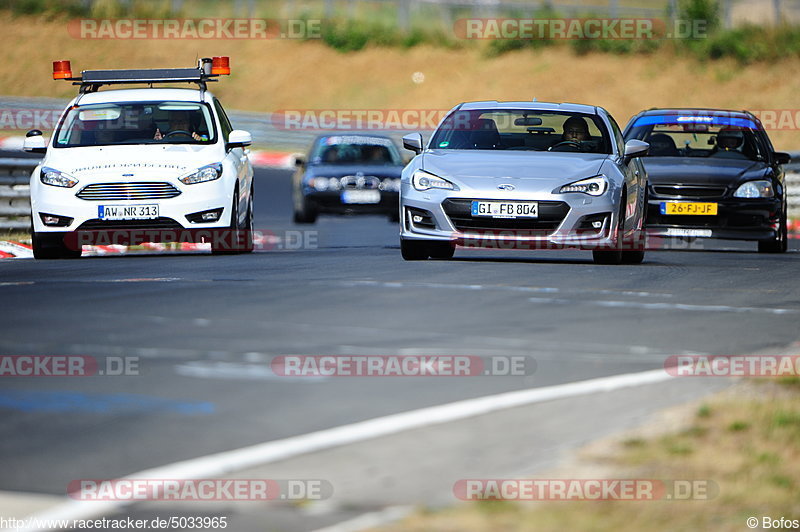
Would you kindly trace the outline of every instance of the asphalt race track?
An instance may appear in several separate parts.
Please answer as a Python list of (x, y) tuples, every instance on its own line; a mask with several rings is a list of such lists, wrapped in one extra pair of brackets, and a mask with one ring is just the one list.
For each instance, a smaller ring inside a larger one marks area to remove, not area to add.
[[(321, 217), (316, 226), (295, 226), (291, 221), (289, 171), (258, 169), (256, 180), (256, 229), (277, 239), (251, 255), (215, 256), (205, 253), (92, 257), (62, 261), (0, 260), (0, 291), (3, 303), (1, 355), (90, 355), (101, 362), (123, 356), (138, 361), (138, 375), (70, 377), (4, 378), (0, 387), (0, 490), (63, 495), (69, 482), (77, 478), (112, 478), (168, 463), (432, 405), (508, 391), (662, 368), (667, 357), (678, 354), (738, 354), (787, 345), (799, 340), (800, 285), (797, 281), (797, 240), (790, 241), (790, 252), (780, 256), (755, 253), (755, 244), (720, 242), (649, 253), (641, 266), (600, 266), (592, 263), (590, 251), (523, 251), (459, 249), (453, 261), (404, 262), (400, 256), (396, 227), (381, 217)], [(524, 355), (537, 361), (533, 375), (455, 378), (283, 378), (268, 371), (274, 356), (287, 355)]]

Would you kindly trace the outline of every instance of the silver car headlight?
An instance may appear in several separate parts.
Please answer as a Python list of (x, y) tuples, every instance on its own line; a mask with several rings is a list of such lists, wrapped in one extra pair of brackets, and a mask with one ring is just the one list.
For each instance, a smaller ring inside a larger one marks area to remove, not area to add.
[(563, 186), (559, 189), (559, 193), (584, 193), (593, 196), (600, 196), (606, 192), (608, 185), (605, 175), (599, 175), (577, 181)]
[(220, 178), (222, 174), (222, 163), (214, 163), (200, 168), (180, 178), (178, 180), (187, 185), (195, 184), (215, 180)]
[(66, 173), (47, 167), (42, 167), (40, 173), (40, 181), (44, 184), (59, 187), (68, 188), (72, 188), (78, 183), (77, 179)]
[(749, 181), (744, 183), (738, 187), (734, 194), (734, 197), (739, 198), (769, 198), (775, 196), (771, 181), (765, 180), (757, 180), (755, 181)]
[(459, 190), (457, 186), (453, 183), (423, 170), (418, 170), (413, 173), (411, 181), (413, 186), (416, 190), (421, 191), (432, 189)]

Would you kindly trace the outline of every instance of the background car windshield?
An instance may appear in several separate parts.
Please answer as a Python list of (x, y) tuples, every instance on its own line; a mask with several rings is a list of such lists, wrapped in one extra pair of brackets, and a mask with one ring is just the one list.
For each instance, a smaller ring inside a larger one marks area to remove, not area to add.
[(328, 164), (349, 165), (353, 164), (366, 165), (402, 165), (402, 161), (397, 149), (389, 138), (376, 137), (344, 136), (332, 136), (320, 139), (314, 149), (310, 159), (313, 164)]
[(482, 110), (456, 111), (447, 117), (433, 136), (431, 143), (432, 149), (503, 150), (519, 150), (596, 153), (611, 154), (611, 146), (609, 133), (598, 116), (588, 114), (516, 109), (514, 110)]
[(645, 115), (636, 120), (626, 135), (625, 140), (635, 139), (644, 140), (650, 144), (649, 156), (658, 157), (708, 157), (759, 161), (764, 160), (768, 151), (762, 141), (757, 123), (745, 118), (705, 115), (700, 116), (666, 115)]
[(55, 147), (76, 147), (110, 145), (179, 143), (206, 144), (215, 142), (214, 123), (209, 109), (205, 104), (186, 102), (136, 102), (132, 103), (96, 104), (77, 106), (70, 109), (60, 124), (56, 134)]

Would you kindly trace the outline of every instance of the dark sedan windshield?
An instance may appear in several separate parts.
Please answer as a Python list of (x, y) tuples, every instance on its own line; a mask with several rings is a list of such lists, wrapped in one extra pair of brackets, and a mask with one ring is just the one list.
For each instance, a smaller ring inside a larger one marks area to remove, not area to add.
[(638, 118), (629, 128), (624, 140), (638, 139), (650, 143), (649, 155), (659, 157), (708, 157), (724, 159), (760, 161), (765, 159), (768, 150), (764, 143), (757, 123), (749, 119), (722, 114), (718, 115), (687, 113), (683, 115), (676, 114), (664, 115), (645, 115)]
[(402, 160), (395, 145), (389, 138), (352, 135), (339, 135), (320, 138), (313, 148), (309, 161), (313, 164), (351, 165), (403, 165)]
[(519, 109), (507, 110), (490, 109), (486, 110), (460, 110), (448, 115), (434, 135), (430, 144), (431, 149), (490, 150), (516, 150), (595, 153), (611, 154), (611, 146), (609, 133), (598, 116), (589, 114)]

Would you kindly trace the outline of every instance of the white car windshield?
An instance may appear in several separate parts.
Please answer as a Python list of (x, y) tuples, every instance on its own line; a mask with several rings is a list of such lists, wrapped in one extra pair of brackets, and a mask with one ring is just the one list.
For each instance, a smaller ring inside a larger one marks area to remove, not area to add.
[(215, 127), (210, 108), (203, 103), (162, 101), (156, 102), (107, 103), (74, 106), (67, 112), (56, 131), (54, 146), (58, 148), (113, 145), (178, 143), (201, 144), (209, 144), (216, 141)]

